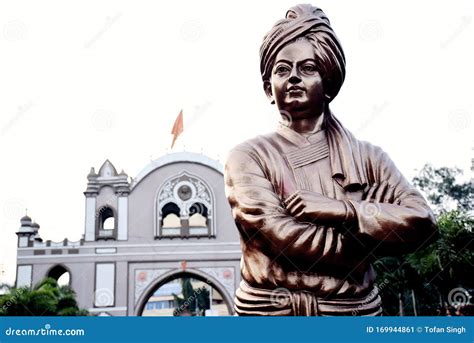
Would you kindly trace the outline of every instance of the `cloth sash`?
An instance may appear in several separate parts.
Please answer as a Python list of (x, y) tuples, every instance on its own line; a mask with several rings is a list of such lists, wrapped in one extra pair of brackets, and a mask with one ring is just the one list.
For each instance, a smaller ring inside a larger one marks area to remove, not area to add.
[(289, 316), (379, 316), (382, 314), (381, 301), (377, 287), (374, 287), (372, 291), (366, 296), (358, 299), (353, 298), (341, 299), (330, 299), (319, 298), (311, 292), (305, 291), (290, 291), (284, 288), (278, 288), (274, 290), (253, 287), (243, 280), (242, 280), (239, 288), (236, 293), (234, 307), (237, 314), (241, 316), (256, 316), (260, 315)]

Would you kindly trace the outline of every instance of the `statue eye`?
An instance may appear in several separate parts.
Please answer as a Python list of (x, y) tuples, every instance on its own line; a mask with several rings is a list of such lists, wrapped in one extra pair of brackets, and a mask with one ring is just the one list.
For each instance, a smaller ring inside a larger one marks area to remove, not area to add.
[(316, 70), (316, 66), (315, 66), (311, 64), (306, 64), (304, 65), (303, 65), (301, 69), (302, 69), (303, 72), (308, 73), (314, 73)]
[(289, 72), (290, 69), (286, 66), (285, 65), (281, 65), (276, 67), (275, 72), (278, 74), (284, 74), (288, 72)]

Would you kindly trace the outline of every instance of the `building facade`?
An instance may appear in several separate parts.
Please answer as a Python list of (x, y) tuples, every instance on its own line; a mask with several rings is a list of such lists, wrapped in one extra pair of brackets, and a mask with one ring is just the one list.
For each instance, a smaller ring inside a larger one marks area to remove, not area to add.
[(85, 192), (85, 231), (81, 240), (74, 242), (65, 239), (60, 242), (43, 241), (39, 233), (40, 226), (26, 216), (21, 219), (21, 226), (18, 231), (17, 271), (16, 286), (31, 286), (48, 276), (57, 279), (64, 273), (69, 273), (70, 284), (76, 293), (79, 306), (97, 315), (129, 316), (142, 315), (147, 301), (163, 284), (180, 277), (191, 277), (206, 283), (217, 290), (231, 313), (233, 313), (233, 296), (240, 280), (240, 261), (241, 253), (238, 233), (224, 191), (223, 168), (218, 162), (200, 154), (183, 152), (166, 155), (152, 162), (133, 179), (123, 172), (119, 173), (108, 159), (96, 174), (93, 167), (87, 177), (87, 188)]

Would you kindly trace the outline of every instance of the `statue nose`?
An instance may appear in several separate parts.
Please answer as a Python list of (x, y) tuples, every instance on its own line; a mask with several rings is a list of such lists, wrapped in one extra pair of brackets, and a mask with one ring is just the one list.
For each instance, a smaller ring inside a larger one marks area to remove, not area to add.
[(290, 83), (295, 84), (299, 83), (301, 80), (301, 79), (297, 71), (297, 68), (292, 68), (292, 69), (289, 80)]
[(291, 76), (289, 80), (290, 83), (295, 84), (299, 83), (301, 82), (301, 78), (297, 75), (293, 75), (295, 76)]

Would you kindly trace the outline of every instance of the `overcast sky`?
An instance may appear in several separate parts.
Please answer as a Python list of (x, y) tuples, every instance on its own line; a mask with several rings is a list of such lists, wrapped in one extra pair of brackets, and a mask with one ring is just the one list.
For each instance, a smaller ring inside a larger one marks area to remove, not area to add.
[[(134, 177), (152, 160), (173, 151), (196, 151), (224, 162), (227, 151), (241, 141), (275, 129), (278, 117), (275, 107), (270, 105), (263, 93), (259, 70), (259, 48), (263, 35), (298, 1), (116, 1), (15, 1), (0, 2), (0, 179), (2, 183), (0, 195), (0, 267), (4, 269), (3, 280), (12, 283), (15, 277), (16, 253), (16, 232), (26, 207), (30, 216), (41, 225), (40, 233), (44, 240), (80, 239), (84, 231), (84, 212), (86, 177), (91, 167), (99, 168), (108, 157), (116, 167)], [(401, 171), (410, 179), (427, 161), (439, 166), (461, 167), (468, 174), (474, 147), (473, 113), (474, 47), (473, 1), (324, 1), (313, 2), (324, 10), (341, 42), (347, 58), (347, 74), (345, 83), (332, 105), (333, 113), (359, 138), (377, 144), (387, 151)], [(170, 151), (172, 125), (180, 109), (184, 109), (184, 132)]]

